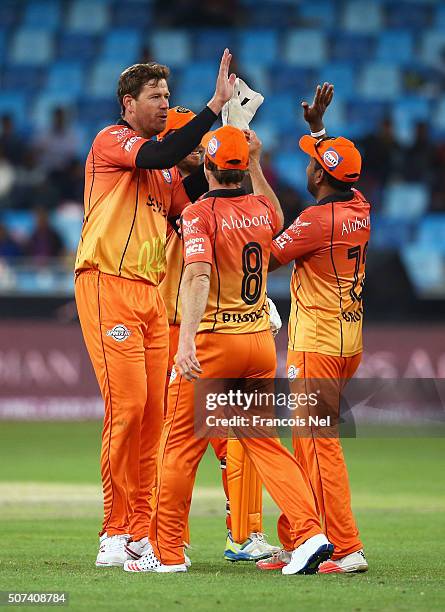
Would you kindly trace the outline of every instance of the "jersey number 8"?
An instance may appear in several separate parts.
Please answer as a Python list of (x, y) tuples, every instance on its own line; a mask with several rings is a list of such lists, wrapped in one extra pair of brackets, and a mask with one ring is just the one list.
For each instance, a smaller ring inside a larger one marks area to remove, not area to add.
[(241, 297), (246, 304), (251, 305), (256, 303), (260, 298), (262, 287), (262, 252), (261, 245), (256, 242), (250, 242), (244, 245), (242, 253), (242, 264), (243, 274), (241, 290)]

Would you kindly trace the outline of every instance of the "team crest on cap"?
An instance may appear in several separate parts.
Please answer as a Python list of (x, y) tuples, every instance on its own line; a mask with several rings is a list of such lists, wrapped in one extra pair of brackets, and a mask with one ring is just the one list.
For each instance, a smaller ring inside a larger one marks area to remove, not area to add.
[(190, 109), (187, 108), (182, 106), (179, 106), (175, 109), (177, 113), (179, 113), (186, 114), (191, 112)]
[(208, 154), (213, 157), (214, 157), (220, 145), (220, 143), (216, 137), (212, 137), (208, 144), (207, 149)]
[(323, 160), (327, 167), (332, 169), (337, 167), (341, 162), (343, 159), (333, 148), (329, 148), (328, 150), (324, 152), (323, 156)]
[(164, 169), (164, 170), (161, 171), (165, 181), (170, 184), (172, 182), (172, 178), (171, 174), (169, 170)]
[(124, 324), (116, 324), (111, 330), (107, 330), (106, 335), (113, 337), (114, 340), (118, 342), (123, 342), (132, 334)]

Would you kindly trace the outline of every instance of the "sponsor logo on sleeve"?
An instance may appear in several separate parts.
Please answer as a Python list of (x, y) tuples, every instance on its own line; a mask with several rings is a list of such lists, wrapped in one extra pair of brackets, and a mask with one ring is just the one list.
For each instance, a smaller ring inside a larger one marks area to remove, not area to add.
[(195, 217), (189, 221), (185, 219), (182, 220), (182, 230), (184, 238), (190, 235), (198, 233), (197, 223), (199, 222), (199, 217)]
[(166, 183), (171, 184), (172, 182), (172, 176), (170, 170), (165, 169), (161, 171), (163, 176)]
[(111, 330), (107, 330), (106, 335), (111, 337), (118, 342), (123, 342), (132, 334), (124, 324), (116, 324)]
[(204, 244), (204, 238), (191, 238), (185, 242), (185, 253), (186, 257), (205, 253)]
[(343, 158), (332, 148), (330, 148), (324, 152), (323, 157), (324, 162), (328, 168), (333, 169), (337, 167), (343, 160)]
[(133, 136), (126, 141), (124, 147), (125, 151), (130, 152), (134, 145), (138, 140), (141, 140), (141, 137), (137, 136)]

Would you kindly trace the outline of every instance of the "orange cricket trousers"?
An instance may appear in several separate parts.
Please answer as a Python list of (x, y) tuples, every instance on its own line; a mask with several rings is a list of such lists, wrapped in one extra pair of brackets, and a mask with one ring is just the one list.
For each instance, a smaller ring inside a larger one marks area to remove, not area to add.
[[(317, 507), (326, 536), (334, 545), (334, 560), (361, 549), (362, 545), (352, 511), (349, 481), (341, 443), (337, 433), (332, 437), (324, 437), (320, 429), (312, 436), (309, 428), (305, 433), (293, 432), (293, 444), (295, 456), (304, 468), (316, 500)], [(288, 350), (287, 363), (287, 370), (297, 377), (294, 382), (290, 382), (291, 391), (303, 391), (308, 394), (322, 386), (323, 399), (329, 403), (328, 412), (338, 417), (341, 391), (358, 368), (361, 358), (361, 353), (350, 357), (339, 357), (313, 353)], [(278, 522), (278, 534), (281, 542), (286, 550), (292, 550), (293, 544), (289, 522), (285, 516), (281, 515)]]
[[(182, 536), (189, 512), (194, 482), (198, 465), (210, 440), (194, 437), (194, 384), (179, 376), (170, 382), (167, 417), (162, 434), (158, 462), (158, 479), (155, 503), (150, 528), (150, 540), (159, 559), (166, 565), (184, 563)], [(321, 533), (320, 521), (316, 511), (314, 498), (303, 477), (297, 460), (288, 452), (277, 438), (246, 438), (240, 438), (242, 444), (271, 496), (288, 519), (295, 547), (314, 535)], [(198, 333), (196, 339), (197, 357), (201, 365), (203, 378), (273, 378), (276, 370), (276, 357), (275, 346), (271, 332), (267, 331), (247, 334)]]
[[(179, 340), (180, 326), (179, 324), (169, 324), (169, 352), (166, 383), (164, 402), (164, 415), (166, 418), (168, 405), (168, 390), (171, 373), (173, 368), (178, 347)], [(227, 453), (227, 439), (221, 438), (215, 438), (210, 440), (216, 456), (219, 461), (225, 460)], [(226, 498), (226, 505), (228, 502), (228, 493), (227, 472), (224, 465), (221, 465), (222, 471), (222, 482)], [(190, 543), (188, 525), (187, 523), (184, 539), (187, 543)], [(227, 529), (231, 530), (230, 514), (226, 514), (226, 523)]]
[(163, 420), (164, 385), (159, 382), (165, 380), (168, 356), (168, 326), (165, 306), (156, 286), (141, 281), (131, 280), (91, 270), (80, 274), (75, 281), (75, 296), (84, 339), (95, 371), (105, 406), (104, 422), (102, 436), (101, 467), (104, 501), (104, 518), (100, 535), (106, 532), (109, 536), (128, 533), (135, 541), (147, 536), (151, 514), (151, 496), (156, 483), (156, 461)]

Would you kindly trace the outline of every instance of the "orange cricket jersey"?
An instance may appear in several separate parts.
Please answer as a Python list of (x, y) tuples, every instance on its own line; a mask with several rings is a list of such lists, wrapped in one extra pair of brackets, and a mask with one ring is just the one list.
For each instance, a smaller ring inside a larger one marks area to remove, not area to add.
[(370, 230), (370, 205), (359, 191), (354, 189), (351, 194), (328, 197), (303, 211), (293, 224), (274, 240), (271, 253), (282, 265), (295, 260), (291, 281), (291, 310), (289, 324), (289, 348), (296, 351), (316, 352), (334, 356), (352, 356), (362, 351), (362, 329), (363, 313), (362, 292), (365, 276), (365, 266)]
[(184, 262), (185, 266), (194, 262), (206, 262), (212, 264), (208, 303), (198, 331), (212, 331), (220, 333), (251, 333), (269, 329), (269, 312), (266, 293), (267, 271), (273, 237), (277, 230), (278, 222), (274, 207), (265, 196), (246, 195), (243, 189), (221, 189), (209, 192), (203, 199), (187, 206), (182, 215), (182, 229), (184, 245)]
[(166, 257), (167, 263), (165, 276), (159, 286), (159, 290), (166, 306), (169, 325), (179, 325), (181, 322), (181, 309), (179, 293), (180, 285), (184, 268), (182, 240), (169, 222), (167, 228), (166, 251)]
[(142, 280), (158, 285), (165, 272), (166, 263), (165, 248), (167, 215), (179, 215), (188, 200), (180, 175), (176, 168), (165, 170), (148, 170), (137, 168), (135, 162), (138, 151), (147, 140), (141, 137), (126, 123), (106, 127), (95, 138), (87, 158), (85, 171), (84, 220), (75, 266), (76, 274), (86, 269), (96, 269), (105, 273), (132, 279)]

